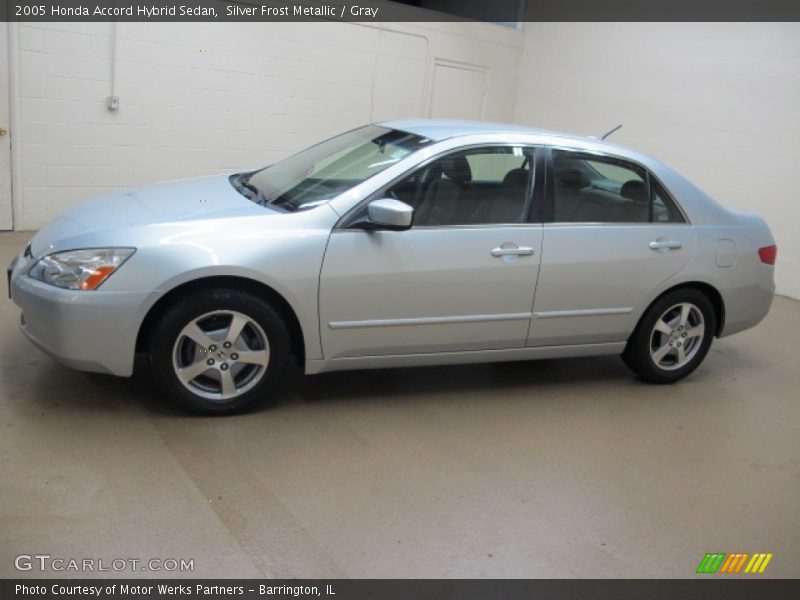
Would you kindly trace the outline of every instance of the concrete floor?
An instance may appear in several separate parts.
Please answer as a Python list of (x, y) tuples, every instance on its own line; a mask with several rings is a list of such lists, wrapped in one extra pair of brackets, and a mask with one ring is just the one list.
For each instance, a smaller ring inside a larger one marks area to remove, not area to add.
[[(618, 358), (607, 358), (342, 373), (307, 378), (297, 375), (280, 390), (278, 407), (236, 417), (208, 419), (190, 417), (155, 398), (145, 376), (127, 380), (70, 371), (55, 364), (23, 339), (17, 328), (18, 310), (7, 300), (0, 301), (0, 578), (24, 575), (13, 570), (14, 555), (40, 553), (67, 558), (193, 558), (197, 577), (690, 577), (706, 552), (773, 552), (766, 576), (800, 577), (800, 402), (800, 302), (778, 297), (767, 320), (754, 330), (715, 343), (703, 366), (687, 381), (667, 388), (644, 385), (633, 379)], [(0, 264), (5, 265), (31, 235), (0, 233)]]

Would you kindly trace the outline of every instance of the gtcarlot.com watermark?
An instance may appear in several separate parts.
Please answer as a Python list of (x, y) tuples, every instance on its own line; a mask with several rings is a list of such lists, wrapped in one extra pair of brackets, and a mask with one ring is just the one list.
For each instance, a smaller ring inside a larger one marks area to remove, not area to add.
[(48, 554), (20, 554), (15, 557), (14, 566), (19, 571), (58, 572), (183, 572), (194, 572), (194, 559), (174, 558), (151, 558), (147, 559), (135, 558), (75, 558), (55, 557)]

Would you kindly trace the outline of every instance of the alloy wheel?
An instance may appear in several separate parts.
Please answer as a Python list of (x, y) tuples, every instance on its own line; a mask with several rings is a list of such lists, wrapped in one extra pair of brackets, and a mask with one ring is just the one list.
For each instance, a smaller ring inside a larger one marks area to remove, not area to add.
[(240, 312), (228, 310), (218, 310), (201, 315), (187, 324), (178, 335), (173, 347), (173, 368), (180, 383), (194, 394), (216, 401), (228, 401), (252, 389), (265, 375), (270, 359), (270, 351), (268, 339), (262, 327), (252, 318)]
[(659, 369), (670, 371), (682, 368), (692, 360), (701, 347), (706, 329), (702, 311), (696, 306), (688, 301), (671, 306), (656, 321), (650, 336), (650, 355), (653, 362)]

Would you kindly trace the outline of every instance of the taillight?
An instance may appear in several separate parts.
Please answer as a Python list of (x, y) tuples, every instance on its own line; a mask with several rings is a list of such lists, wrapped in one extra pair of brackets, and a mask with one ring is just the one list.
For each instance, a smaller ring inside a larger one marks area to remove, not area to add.
[(760, 260), (765, 264), (774, 265), (776, 261), (777, 251), (777, 246), (775, 245), (768, 246), (759, 248), (758, 252)]

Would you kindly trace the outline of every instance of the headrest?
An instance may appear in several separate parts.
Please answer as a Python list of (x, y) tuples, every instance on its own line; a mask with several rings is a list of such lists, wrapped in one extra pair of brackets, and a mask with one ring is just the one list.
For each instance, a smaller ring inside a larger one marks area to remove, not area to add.
[(506, 174), (503, 181), (503, 188), (518, 187), (526, 187), (528, 182), (529, 171), (522, 168), (516, 168), (518, 169), (513, 169)]
[(441, 166), (444, 173), (448, 178), (461, 183), (471, 182), (472, 176), (470, 165), (465, 156), (461, 155), (452, 155), (444, 158), (441, 162)]
[(636, 180), (629, 180), (622, 185), (620, 192), (621, 196), (632, 200), (638, 203), (645, 203), (649, 202), (647, 191), (647, 186), (644, 181)]
[(556, 176), (561, 183), (566, 187), (582, 189), (592, 184), (588, 176), (584, 172), (577, 169), (569, 168), (559, 169)]

